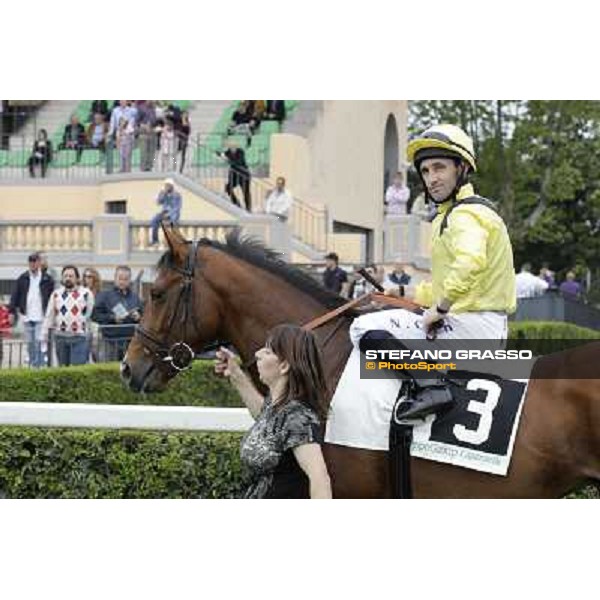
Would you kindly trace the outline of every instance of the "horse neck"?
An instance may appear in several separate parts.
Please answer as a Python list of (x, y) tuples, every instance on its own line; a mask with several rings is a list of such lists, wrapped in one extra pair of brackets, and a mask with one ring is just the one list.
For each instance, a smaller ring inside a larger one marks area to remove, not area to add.
[[(257, 349), (263, 345), (268, 331), (276, 325), (283, 323), (305, 324), (330, 310), (307, 293), (273, 274), (233, 257), (220, 253), (219, 265), (208, 260), (204, 262), (204, 275), (218, 297), (220, 304), (221, 326), (218, 334), (221, 339), (226, 339), (234, 345), (245, 362), (251, 361)], [(336, 319), (314, 331), (321, 343), (326, 377), (337, 379), (351, 349), (348, 335), (349, 320), (341, 323)]]

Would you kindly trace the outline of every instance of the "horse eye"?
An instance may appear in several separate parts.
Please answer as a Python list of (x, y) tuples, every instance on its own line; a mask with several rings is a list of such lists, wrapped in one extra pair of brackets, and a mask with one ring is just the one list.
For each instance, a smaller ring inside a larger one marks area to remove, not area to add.
[(163, 299), (164, 297), (164, 292), (157, 290), (150, 290), (150, 295), (153, 301), (159, 301)]

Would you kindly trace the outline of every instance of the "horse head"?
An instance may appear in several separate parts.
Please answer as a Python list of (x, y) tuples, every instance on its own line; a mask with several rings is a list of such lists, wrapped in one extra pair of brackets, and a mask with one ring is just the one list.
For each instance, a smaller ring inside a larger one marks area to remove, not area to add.
[[(190, 365), (196, 353), (202, 351), (205, 343), (216, 338), (219, 320), (218, 303), (214, 292), (202, 275), (202, 267), (198, 256), (201, 243), (193, 243), (186, 240), (177, 229), (162, 225), (169, 249), (159, 260), (157, 276), (151, 288), (142, 319), (138, 326), (121, 365), (121, 378), (132, 391), (149, 393), (162, 391), (170, 380)], [(202, 306), (200, 321), (200, 311), (199, 302)]]

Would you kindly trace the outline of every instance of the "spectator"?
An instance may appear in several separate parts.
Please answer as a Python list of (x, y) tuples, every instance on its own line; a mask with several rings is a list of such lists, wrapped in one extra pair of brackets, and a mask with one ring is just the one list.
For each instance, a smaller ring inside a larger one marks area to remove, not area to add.
[[(355, 299), (368, 293), (376, 291), (376, 288), (362, 276), (357, 274), (353, 279), (353, 280), (349, 287), (348, 294), (348, 299)], [(365, 269), (367, 273), (377, 280), (378, 271), (376, 265), (372, 264)]]
[(404, 286), (409, 285), (411, 280), (411, 276), (405, 271), (403, 263), (397, 261), (394, 265), (393, 269), (389, 275), (388, 274), (383, 283), (383, 287), (387, 289), (398, 289), (399, 286)]
[(101, 114), (105, 123), (109, 118), (110, 112), (107, 100), (93, 100), (89, 117), (88, 121), (93, 122), (96, 114)]
[[(85, 268), (83, 275), (83, 286), (90, 290), (93, 294), (95, 300), (101, 291), (102, 283), (99, 272), (93, 268)], [(88, 323), (89, 328), (88, 333), (88, 344), (90, 351), (90, 362), (94, 363), (98, 362), (99, 324), (91, 320)]]
[(182, 112), (180, 108), (176, 105), (170, 102), (164, 112), (164, 117), (165, 121), (169, 120), (172, 122), (174, 131), (178, 131), (181, 125), (182, 121)]
[(266, 110), (266, 100), (254, 100), (254, 108), (252, 116), (251, 123), (250, 122), (253, 134), (259, 126), (264, 117)]
[(40, 258), (40, 264), (42, 273), (47, 273), (53, 281), (54, 289), (59, 279), (59, 275), (57, 269), (50, 266), (47, 254), (44, 252), (37, 252)]
[(120, 118), (117, 134), (117, 147), (119, 151), (120, 161), (120, 172), (131, 172), (133, 148), (135, 139), (135, 133), (134, 122), (123, 117)]
[(232, 120), (227, 131), (228, 134), (236, 133), (248, 135), (249, 141), (251, 140), (251, 136), (259, 125), (256, 119), (256, 114), (255, 101), (249, 100), (243, 100), (236, 111), (232, 114)]
[(517, 299), (530, 298), (543, 294), (547, 290), (548, 286), (547, 282), (531, 273), (531, 265), (528, 263), (524, 263), (521, 268), (521, 272), (516, 275), (516, 295)]
[(266, 199), (265, 208), (267, 213), (275, 215), (280, 221), (285, 222), (288, 220), (289, 210), (291, 208), (293, 200), (292, 198), (285, 188), (286, 181), (285, 178), (280, 176), (276, 181), (276, 186), (268, 195)]
[(87, 137), (89, 147), (93, 149), (97, 149), (104, 152), (106, 147), (106, 142), (108, 134), (108, 125), (105, 120), (104, 116), (100, 113), (95, 113), (93, 117), (93, 122), (88, 126)]
[(548, 290), (556, 290), (558, 286), (555, 281), (554, 273), (549, 269), (547, 264), (544, 264), (541, 270), (540, 269), (539, 277), (545, 281), (548, 285)]
[(128, 343), (133, 336), (136, 324), (140, 321), (143, 309), (142, 301), (139, 297), (131, 288), (131, 269), (127, 266), (118, 266), (115, 271), (114, 287), (110, 290), (101, 292), (96, 299), (92, 319), (101, 326), (103, 337), (106, 342), (106, 350), (105, 355), (101, 357), (107, 360), (121, 360), (125, 353)]
[(41, 259), (39, 253), (33, 253), (28, 257), (29, 269), (20, 275), (16, 281), (11, 298), (9, 309), (11, 313), (11, 326), (19, 315), (23, 317), (25, 333), (28, 346), (29, 363), (31, 368), (38, 368), (43, 366), (43, 358), (41, 346), (42, 336), (42, 326), (49, 299), (54, 289), (54, 282), (47, 272), (43, 272), (41, 266)]
[(326, 289), (340, 295), (344, 295), (348, 287), (348, 277), (346, 272), (338, 266), (339, 264), (339, 258), (337, 254), (333, 252), (331, 252), (325, 256), (326, 267), (323, 273), (323, 284)]
[(117, 133), (121, 119), (124, 118), (129, 122), (130, 121), (135, 124), (137, 117), (137, 109), (131, 105), (130, 101), (124, 100), (119, 100), (118, 105), (113, 108), (110, 119), (109, 132), (109, 137), (113, 138)]
[(165, 120), (165, 125), (161, 132), (159, 153), (160, 159), (160, 170), (166, 172), (176, 170), (177, 140), (173, 122), (170, 118)]
[(244, 150), (231, 143), (229, 147), (225, 152), (217, 151), (217, 155), (227, 160), (229, 164), (228, 180), (225, 189), (234, 204), (242, 208), (234, 190), (237, 186), (241, 187), (243, 192), (245, 205), (248, 212), (251, 212), (251, 198), (250, 187), (251, 175), (246, 162)]
[(425, 197), (425, 193), (420, 193), (414, 200), (412, 205), (409, 211), (409, 213), (420, 217), (424, 220), (431, 222), (435, 218), (437, 210), (434, 204), (430, 206), (428, 202)]
[(183, 111), (181, 115), (181, 123), (177, 132), (178, 142), (178, 149), (181, 153), (180, 166), (179, 170), (181, 174), (185, 165), (186, 154), (190, 135), (191, 133), (191, 127), (189, 118), (189, 114), (187, 111)]
[(77, 154), (77, 161), (79, 161), (82, 152), (87, 143), (85, 129), (75, 114), (71, 116), (70, 124), (65, 127), (62, 144), (61, 142), (59, 149), (67, 149), (76, 150)]
[(157, 122), (155, 105), (152, 101), (139, 101), (137, 108), (138, 141), (140, 150), (140, 169), (145, 172), (152, 171), (157, 145), (155, 128)]
[(410, 197), (410, 190), (404, 183), (403, 172), (397, 172), (394, 176), (392, 184), (387, 188), (385, 196), (385, 203), (387, 207), (386, 214), (395, 216), (407, 214), (407, 204)]
[(273, 120), (278, 121), (280, 126), (285, 119), (286, 115), (285, 102), (282, 100), (266, 100), (266, 106), (265, 113), (262, 120)]
[(94, 268), (85, 268), (83, 275), (83, 280), (82, 285), (91, 291), (95, 297), (100, 293), (102, 285), (101, 278), (99, 272)]
[(559, 287), (559, 291), (566, 299), (575, 300), (579, 300), (581, 297), (581, 284), (575, 280), (575, 274), (573, 271), (569, 271), (566, 276), (566, 280), (561, 283)]
[(52, 145), (48, 137), (46, 129), (40, 129), (36, 140), (34, 143), (32, 153), (28, 161), (30, 175), (33, 179), (35, 177), (35, 173), (34, 169), (35, 165), (40, 165), (41, 169), (41, 175), (44, 179), (46, 175), (48, 165), (52, 160)]
[(164, 219), (168, 219), (173, 224), (178, 224), (180, 219), (182, 200), (180, 193), (175, 190), (173, 179), (167, 178), (164, 182), (164, 186), (157, 198), (157, 203), (162, 209), (152, 219), (151, 224), (152, 230), (151, 245), (158, 245), (158, 231), (161, 223)]
[(87, 363), (89, 355), (89, 323), (94, 306), (94, 294), (87, 288), (80, 286), (80, 280), (78, 268), (70, 264), (62, 268), (61, 276), (62, 284), (52, 294), (48, 303), (43, 329), (42, 337), (46, 342), (50, 328), (54, 331), (53, 339), (59, 366), (80, 365)]
[(0, 370), (3, 365), (3, 340), (10, 336), (11, 330), (11, 319), (10, 310), (8, 306), (4, 303), (3, 298), (0, 297)]

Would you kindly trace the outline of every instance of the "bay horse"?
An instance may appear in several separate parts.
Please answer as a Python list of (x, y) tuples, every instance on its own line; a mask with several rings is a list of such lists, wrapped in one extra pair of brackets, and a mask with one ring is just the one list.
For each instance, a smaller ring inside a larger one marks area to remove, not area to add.
[[(237, 230), (228, 235), (224, 243), (205, 239), (191, 244), (176, 229), (163, 226), (169, 250), (159, 261), (157, 275), (141, 322), (129, 346), (121, 368), (121, 377), (131, 390), (147, 393), (161, 391), (179, 371), (178, 361), (188, 362), (210, 342), (226, 340), (236, 348), (245, 364), (250, 366), (256, 350), (264, 344), (267, 332), (279, 323), (303, 324), (344, 303), (342, 298), (328, 292), (308, 275), (276, 258), (276, 254), (255, 240), (243, 238)], [(537, 362), (529, 385), (507, 477), (492, 475), (447, 464), (411, 458), (414, 498), (544, 498), (561, 497), (584, 483), (600, 481), (600, 379), (575, 379), (570, 377), (578, 365), (587, 364), (595, 373), (600, 361), (600, 343), (594, 342), (574, 349), (540, 358)], [(391, 498), (388, 452), (367, 450), (324, 443), (323, 449), (331, 478), (334, 498)], [(354, 315), (344, 313), (314, 331), (321, 346), (327, 380), (331, 385), (329, 402), (351, 350), (348, 329)], [(249, 368), (254, 381), (259, 386), (256, 369)], [(542, 377), (550, 371), (553, 379)]]

